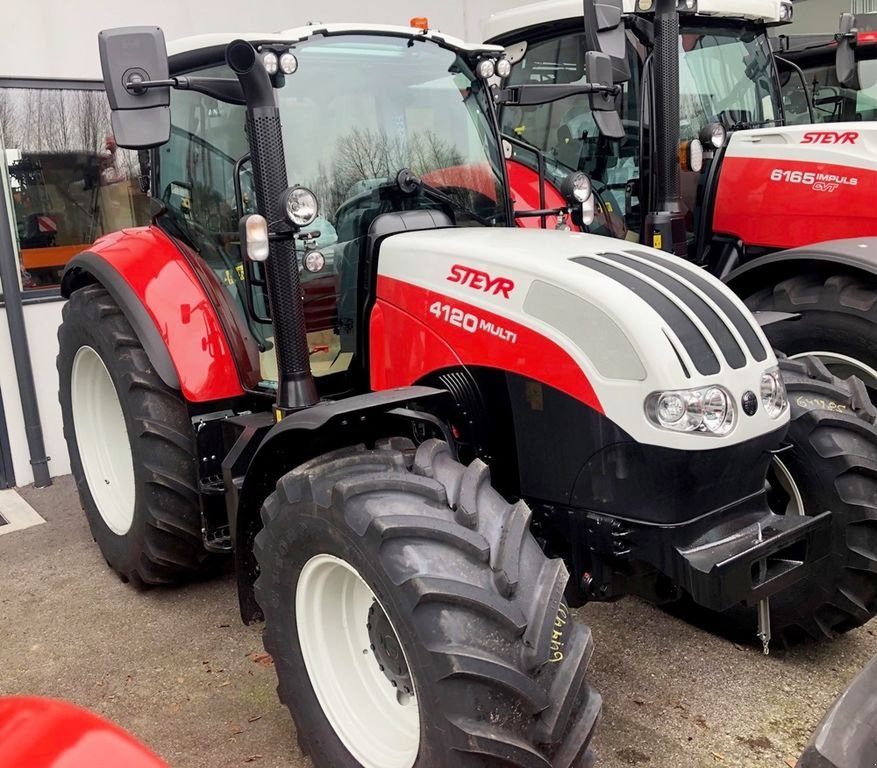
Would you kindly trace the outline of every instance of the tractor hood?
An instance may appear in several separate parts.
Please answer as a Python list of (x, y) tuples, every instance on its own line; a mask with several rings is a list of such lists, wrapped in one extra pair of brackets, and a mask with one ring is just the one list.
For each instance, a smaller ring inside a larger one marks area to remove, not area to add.
[[(775, 419), (767, 415), (759, 397), (762, 373), (778, 364), (762, 332), (742, 302), (716, 278), (682, 260), (653, 249), (598, 236), (546, 230), (456, 228), (404, 233), (389, 237), (381, 245), (378, 270), (378, 313), (401, 310), (452, 349), (458, 365), (486, 365), (511, 371), (562, 390), (602, 412), (639, 442), (693, 450), (725, 447), (778, 429), (788, 421), (788, 409)], [(646, 403), (652, 393), (712, 386), (721, 385), (733, 399), (736, 416), (733, 428), (725, 435), (675, 432), (656, 425), (646, 417)], [(422, 374), (451, 363), (447, 356), (434, 358), (431, 342), (417, 354), (415, 339), (396, 339), (411, 348), (411, 363), (398, 367), (391, 385), (411, 384)], [(757, 407), (753, 415), (745, 415), (740, 403), (753, 398), (755, 392)], [(398, 378), (408, 369), (410, 381)]]

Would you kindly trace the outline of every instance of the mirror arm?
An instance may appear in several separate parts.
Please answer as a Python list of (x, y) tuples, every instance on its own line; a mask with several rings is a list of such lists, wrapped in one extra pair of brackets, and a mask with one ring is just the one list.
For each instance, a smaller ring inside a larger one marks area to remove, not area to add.
[(532, 106), (550, 103), (571, 96), (595, 93), (607, 93), (616, 97), (621, 91), (621, 87), (616, 85), (607, 85), (586, 83), (568, 85), (536, 84), (517, 86), (499, 90), (495, 92), (495, 102), (501, 105), (514, 106)]
[(150, 80), (130, 81), (124, 85), (128, 91), (135, 95), (143, 95), (148, 89), (169, 87), (179, 90), (189, 90), (198, 92), (217, 99), (221, 101), (238, 105), (245, 105), (245, 100), (239, 81), (229, 78), (191, 77), (173, 77), (166, 80)]

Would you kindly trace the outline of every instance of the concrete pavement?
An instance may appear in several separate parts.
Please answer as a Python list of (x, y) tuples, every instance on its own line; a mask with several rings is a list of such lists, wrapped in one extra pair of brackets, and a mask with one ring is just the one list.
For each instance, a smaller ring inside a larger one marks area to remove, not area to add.
[[(70, 699), (119, 723), (163, 756), (173, 768), (305, 768), (311, 764), (299, 753), (290, 716), (276, 699), (274, 669), (262, 656), (261, 627), (244, 627), (239, 620), (231, 575), (177, 589), (138, 593), (122, 583), (108, 569), (92, 541), (69, 476), (47, 489), (22, 489), (21, 494), (48, 522), (0, 536), (0, 693), (36, 694)], [(591, 678), (604, 697), (604, 714), (598, 732), (599, 767), (699, 768), (706, 766), (789, 768), (828, 705), (877, 650), (877, 622), (833, 641), (763, 656), (754, 648), (739, 646), (691, 626), (632, 598), (612, 605), (595, 605), (577, 613), (593, 627), (596, 645)]]

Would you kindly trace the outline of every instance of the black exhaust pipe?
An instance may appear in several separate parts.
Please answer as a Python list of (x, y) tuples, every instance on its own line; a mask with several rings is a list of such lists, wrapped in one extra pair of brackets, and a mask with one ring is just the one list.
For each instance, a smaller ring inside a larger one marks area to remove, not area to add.
[(246, 126), (258, 210), (267, 220), (275, 233), (289, 236), (271, 240), (266, 268), (268, 298), (273, 326), (278, 369), (277, 409), (281, 415), (316, 404), (319, 398), (310, 367), (301, 285), (292, 226), (282, 209), (281, 196), (288, 186), (280, 117), (271, 80), (253, 46), (245, 40), (234, 40), (226, 48), (226, 61), (238, 78), (246, 101)]
[(657, 0), (654, 21), (653, 76), (654, 110), (654, 148), (653, 165), (656, 176), (656, 193), (646, 220), (646, 231), (653, 246), (683, 257), (687, 255), (686, 229), (680, 203), (679, 131), (680, 119), (679, 86), (679, 20), (676, 8), (676, 0)]

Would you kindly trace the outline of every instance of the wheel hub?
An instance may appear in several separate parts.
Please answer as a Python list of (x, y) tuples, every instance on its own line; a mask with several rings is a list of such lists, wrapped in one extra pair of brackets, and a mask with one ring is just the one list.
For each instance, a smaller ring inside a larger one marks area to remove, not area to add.
[(367, 625), (370, 643), (370, 648), (382, 673), (399, 692), (410, 695), (413, 690), (411, 675), (404, 657), (403, 651), (394, 631), (386, 615), (377, 603), (373, 602), (369, 610)]

